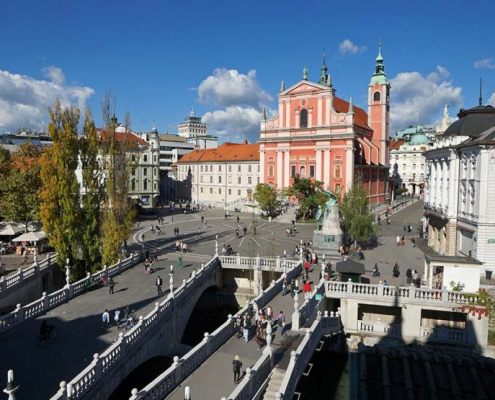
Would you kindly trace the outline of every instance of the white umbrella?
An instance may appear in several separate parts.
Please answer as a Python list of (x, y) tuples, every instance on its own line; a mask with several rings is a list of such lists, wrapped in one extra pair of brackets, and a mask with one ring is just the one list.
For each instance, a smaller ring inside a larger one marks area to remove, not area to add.
[(44, 232), (40, 231), (41, 232), (29, 232), (18, 237), (14, 239), (13, 238), (13, 242), (36, 242), (47, 238)]
[(0, 225), (0, 236), (12, 236), (24, 231), (24, 227), (22, 225), (13, 223), (8, 223), (4, 225)]

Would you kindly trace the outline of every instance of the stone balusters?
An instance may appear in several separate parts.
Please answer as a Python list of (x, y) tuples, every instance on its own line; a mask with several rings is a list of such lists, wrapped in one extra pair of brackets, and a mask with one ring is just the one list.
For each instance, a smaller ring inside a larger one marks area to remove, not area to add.
[(298, 310), (299, 308), (299, 304), (298, 299), (299, 301), (299, 296), (297, 290), (295, 291), (294, 300), (294, 312), (292, 315), (292, 326), (291, 330), (296, 331), (300, 330), (300, 315)]

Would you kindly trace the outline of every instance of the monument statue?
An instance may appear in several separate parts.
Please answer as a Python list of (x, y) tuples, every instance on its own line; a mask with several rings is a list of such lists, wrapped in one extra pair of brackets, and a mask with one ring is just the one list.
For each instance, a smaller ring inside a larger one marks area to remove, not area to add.
[(313, 236), (313, 246), (318, 254), (324, 254), (327, 256), (337, 256), (340, 244), (342, 240), (342, 231), (340, 225), (340, 220), (339, 209), (337, 203), (337, 197), (329, 191), (322, 190), (320, 191), (329, 197), (325, 204), (325, 209), (324, 213), (320, 204), (316, 216), (317, 226)]
[(306, 80), (307, 82), (308, 78), (308, 68), (307, 70), (306, 65), (303, 70), (303, 80)]

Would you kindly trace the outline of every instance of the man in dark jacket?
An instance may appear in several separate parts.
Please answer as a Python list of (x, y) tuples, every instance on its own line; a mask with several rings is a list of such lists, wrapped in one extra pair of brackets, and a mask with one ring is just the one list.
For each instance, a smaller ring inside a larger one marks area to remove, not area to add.
[(237, 354), (234, 358), (233, 363), (234, 383), (238, 383), (240, 377), (240, 373), (242, 365), (242, 363), (238, 355)]

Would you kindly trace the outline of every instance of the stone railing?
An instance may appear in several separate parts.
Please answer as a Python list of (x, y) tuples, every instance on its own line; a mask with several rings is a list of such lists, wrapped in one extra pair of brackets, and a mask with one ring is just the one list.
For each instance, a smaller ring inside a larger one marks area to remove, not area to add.
[(296, 351), (291, 351), (291, 359), (285, 375), (276, 398), (279, 399), (292, 400), (298, 381), (306, 368), (317, 346), (324, 335), (335, 334), (342, 330), (340, 315), (331, 313), (329, 317), (326, 311), (325, 316), (314, 321), (310, 328), (307, 328), (306, 334)]
[(18, 304), (15, 310), (5, 315), (0, 317), (0, 333), (4, 333), (25, 321), (36, 317), (59, 305), (64, 303), (84, 292), (88, 286), (92, 285), (99, 277), (112, 277), (119, 274), (125, 270), (136, 265), (140, 262), (140, 253), (134, 253), (127, 258), (119, 261), (115, 264), (109, 267), (104, 266), (102, 270), (92, 274), (88, 273), (86, 277), (76, 282), (70, 284), (61, 289), (50, 294), (43, 293), (41, 298), (31, 303), (24, 306)]
[(19, 267), (18, 272), (0, 278), (0, 297), (6, 296), (11, 292), (17, 290), (18, 287), (27, 281), (38, 276), (40, 272), (49, 268), (56, 263), (57, 253), (49, 255), (43, 260), (39, 260), (35, 261), (32, 265), (23, 269)]
[(401, 327), (400, 324), (390, 324), (379, 321), (364, 321), (358, 320), (358, 332), (371, 333), (371, 334), (384, 335), (400, 336), (400, 331)]
[(398, 287), (366, 284), (347, 282), (342, 282), (326, 281), (326, 297), (340, 297), (344, 294), (346, 298), (373, 299), (379, 301), (386, 301), (384, 300), (394, 301), (398, 299), (407, 299), (412, 303), (416, 302), (420, 304), (436, 304), (440, 303), (463, 304), (475, 303), (478, 299), (477, 295), (465, 294), (459, 292), (434, 289), (427, 289), (411, 287)]
[(247, 368), (245, 376), (232, 393), (228, 396), (228, 400), (245, 400), (254, 398), (254, 396), (260, 389), (272, 371), (272, 355), (269, 351), (265, 351), (252, 368)]
[[(226, 322), (222, 325), (212, 334), (205, 333), (205, 339), (181, 358), (175, 357), (173, 365), (140, 391), (133, 389), (131, 400), (146, 399), (163, 399), (169, 394), (184, 380), (193, 372), (226, 342), (235, 332), (233, 325), (233, 321), (237, 319), (237, 315), (245, 313), (249, 307), (247, 305), (234, 316), (229, 316)], [(253, 300), (260, 309), (271, 301), (282, 289), (283, 277), (280, 277), (276, 282), (272, 281), (271, 285)], [(299, 264), (300, 265), (287, 273), (287, 279), (289, 280), (297, 276), (301, 271), (303, 265)], [(268, 363), (269, 368), (263, 367), (264, 372), (266, 369), (266, 374), (260, 384), (265, 380), (271, 370), (270, 363)], [(249, 387), (253, 390), (255, 385), (250, 382)], [(263, 376), (259, 375), (256, 379), (260, 380)]]
[(325, 281), (321, 281), (315, 288), (311, 296), (306, 299), (302, 305), (298, 310), (299, 318), (299, 326), (303, 326), (307, 324), (311, 325), (314, 321), (316, 319), (320, 304), (325, 297)]
[[(91, 364), (68, 383), (62, 382), (61, 388), (52, 399), (67, 399), (67, 390), (72, 393), (71, 400), (75, 400), (81, 398), (105, 376), (112, 368), (116, 364), (122, 361), (126, 355), (131, 354), (135, 351), (138, 345), (142, 343), (155, 326), (172, 316), (182, 302), (187, 300), (191, 291), (196, 290), (221, 266), (214, 257), (178, 288), (173, 291), (162, 303), (155, 303), (155, 307), (146, 317), (140, 316), (137, 324), (125, 334), (120, 333), (118, 340), (100, 355), (96, 353)], [(197, 354), (190, 357), (189, 362), (185, 371), (200, 364), (199, 360), (206, 350), (213, 347), (225, 337), (228, 333), (219, 328), (216, 332), (218, 334), (217, 338), (208, 336), (201, 344), (209, 344)]]
[(284, 272), (284, 264), (287, 272), (297, 266), (301, 262), (298, 260), (285, 260), (281, 257), (272, 258), (259, 256), (252, 258), (254, 257), (228, 256), (222, 256), (219, 257), (223, 267), (234, 269), (260, 269), (264, 271)]
[(454, 344), (467, 344), (468, 340), (468, 334), (467, 330), (451, 329), (442, 326), (438, 327), (420, 327), (420, 339), (427, 341), (441, 342), (445, 343)]

